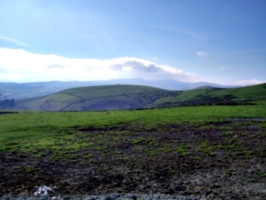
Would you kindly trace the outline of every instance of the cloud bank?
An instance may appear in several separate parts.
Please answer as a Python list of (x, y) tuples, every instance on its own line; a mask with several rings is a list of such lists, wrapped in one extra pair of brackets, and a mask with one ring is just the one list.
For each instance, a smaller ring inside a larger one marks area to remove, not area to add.
[(266, 80), (262, 81), (264, 80), (251, 79), (253, 80), (251, 80), (237, 81), (236, 84), (239, 85), (245, 86), (248, 85), (254, 85), (266, 83)]
[(159, 65), (153, 62), (147, 60), (131, 57), (116, 58), (108, 60), (86, 59), (74, 59), (66, 58), (55, 55), (43, 55), (31, 53), (20, 49), (14, 49), (0, 48), (0, 81), (21, 82), (52, 81), (54, 80), (63, 81), (80, 81), (103, 80), (126, 78), (140, 78), (148, 80), (159, 79), (173, 79), (179, 81), (193, 82), (202, 81), (197, 75), (185, 72), (170, 66), (163, 65)]

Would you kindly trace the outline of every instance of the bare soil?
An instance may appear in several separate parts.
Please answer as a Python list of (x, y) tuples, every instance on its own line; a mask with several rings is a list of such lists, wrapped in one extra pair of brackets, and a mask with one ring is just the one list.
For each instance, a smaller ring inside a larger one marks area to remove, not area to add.
[(122, 193), (158, 193), (182, 195), (197, 196), (208, 199), (224, 199), (228, 196), (232, 199), (266, 199), (266, 130), (265, 121), (261, 119), (228, 119), (224, 121), (204, 122), (186, 122), (171, 124), (148, 125), (144, 124), (120, 124), (115, 126), (99, 128), (91, 127), (84, 128), (76, 127), (71, 127), (69, 134), (80, 134), (82, 140), (93, 143), (93, 145), (84, 147), (70, 153), (54, 152), (48, 149), (42, 151), (41, 157), (39, 151), (29, 153), (13, 152), (6, 152), (0, 153), (0, 197), (4, 195), (32, 195), (38, 186), (44, 185), (56, 187), (51, 194), (69, 195), (86, 194), (103, 194), (115, 192)]

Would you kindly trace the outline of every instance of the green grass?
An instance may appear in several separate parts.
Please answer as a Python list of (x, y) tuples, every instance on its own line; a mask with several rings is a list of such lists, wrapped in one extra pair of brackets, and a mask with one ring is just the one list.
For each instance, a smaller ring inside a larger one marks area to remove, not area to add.
[[(224, 178), (233, 178), (237, 177), (241, 168), (246, 172), (247, 167), (254, 163), (252, 167), (261, 166), (265, 163), (266, 151), (266, 111), (266, 104), (261, 103), (254, 105), (222, 105), (196, 106), (143, 110), (87, 112), (21, 112), (10, 114), (0, 114), (0, 155), (5, 162), (0, 163), (0, 172), (9, 176), (12, 181), (19, 177), (28, 177), (30, 181), (42, 177), (48, 177), (52, 168), (52, 174), (48, 181), (53, 180), (60, 184), (64, 179), (63, 174), (70, 170), (79, 170), (83, 172), (81, 180), (88, 182), (87, 180), (98, 180), (97, 177), (104, 177), (111, 181), (115, 177), (121, 177), (121, 171), (125, 177), (131, 176), (128, 180), (139, 185), (139, 180), (133, 179), (147, 173), (142, 179), (148, 181), (157, 177), (160, 181), (170, 180), (174, 177), (182, 177), (200, 172), (212, 170), (221, 172)], [(266, 178), (265, 169), (260, 167), (256, 173), (248, 173), (247, 181), (256, 183), (260, 182)], [(94, 174), (94, 169), (99, 171), (100, 176)], [(8, 179), (2, 176), (2, 182)], [(92, 169), (92, 174), (86, 174)]]
[[(241, 105), (237, 106), (207, 106), (185, 107), (161, 109), (142, 110), (122, 111), (98, 112), (21, 112), (14, 114), (8, 114), (0, 115), (0, 150), (14, 150), (31, 151), (38, 146), (41, 147), (51, 146), (55, 150), (60, 150), (60, 142), (63, 144), (69, 141), (68, 150), (74, 150), (93, 145), (93, 141), (74, 143), (69, 143), (75, 138), (82, 138), (82, 134), (80, 134), (75, 129), (75, 127), (81, 128), (84, 127), (110, 127), (120, 123), (137, 124), (140, 131), (144, 127), (151, 130), (158, 124), (169, 123), (186, 122), (191, 123), (205, 121), (215, 121), (224, 120), (227, 118), (266, 118), (265, 105)], [(136, 144), (145, 141), (143, 138), (137, 138), (133, 140)], [(225, 135), (230, 135), (229, 132), (225, 132)], [(152, 146), (157, 146), (150, 141)], [(117, 141), (122, 137), (117, 137), (116, 141)]]

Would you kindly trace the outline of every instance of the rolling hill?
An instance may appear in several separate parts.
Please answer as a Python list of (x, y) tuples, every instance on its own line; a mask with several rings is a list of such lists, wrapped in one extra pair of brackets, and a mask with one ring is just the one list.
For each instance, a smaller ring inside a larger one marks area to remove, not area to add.
[(84, 87), (69, 89), (46, 96), (14, 101), (16, 102), (5, 102), (8, 106), (4, 107), (0, 102), (0, 109), (25, 110), (54, 111), (76, 111), (99, 110), (115, 110), (138, 109), (156, 108), (182, 106), (207, 105), (211, 105), (215, 104), (222, 105), (230, 105), (247, 104), (262, 103), (266, 103), (266, 84), (262, 84), (260, 85), (250, 86), (239, 88), (226, 88), (204, 87), (183, 91), (171, 91), (147, 86), (127, 85), (116, 85), (96, 86)]
[(76, 110), (110, 110), (133, 109), (138, 109), (145, 108), (150, 106), (157, 100), (164, 97), (169, 97), (177, 95), (180, 92), (174, 91), (169, 91), (161, 89), (146, 86), (124, 85), (109, 85), (105, 86), (98, 86), (84, 87), (64, 90), (60, 92), (40, 98), (36, 98), (23, 100), (16, 102), (16, 109), (29, 110), (55, 111)]
[(218, 88), (225, 87), (231, 87), (229, 86), (224, 86), (211, 83), (201, 82), (191, 83), (187, 82), (183, 82), (172, 80), (155, 80), (133, 79), (114, 79), (116, 80), (96, 81), (78, 81), (62, 82), (58, 81), (44, 82), (20, 83), (8, 83), (0, 82), (0, 100), (11, 99), (17, 99), (15, 100), (25, 99), (43, 96), (52, 94), (67, 89), (79, 87), (95, 86), (114, 85), (118, 84), (129, 85), (141, 85), (154, 87), (167, 90), (187, 90), (199, 87), (205, 86), (220, 87)]
[(238, 88), (225, 88), (203, 87), (199, 88), (180, 92), (177, 97), (166, 97), (159, 99), (154, 102), (154, 107), (166, 107), (194, 105), (210, 105), (212, 104), (227, 105), (248, 104), (259, 103), (260, 101), (265, 102), (266, 100), (266, 84), (264, 84), (249, 86)]

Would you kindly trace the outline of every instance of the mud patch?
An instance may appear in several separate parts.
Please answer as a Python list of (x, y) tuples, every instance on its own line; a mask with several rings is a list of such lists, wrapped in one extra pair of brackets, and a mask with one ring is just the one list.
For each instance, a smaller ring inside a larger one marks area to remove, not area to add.
[[(37, 149), (35, 153), (7, 152), (0, 154), (1, 163), (0, 172), (0, 196), (9, 195), (33, 194), (36, 190), (36, 185), (52, 185), (57, 187), (51, 191), (51, 195), (103, 194), (116, 192), (121, 193), (158, 193), (165, 194), (198, 196), (209, 199), (221, 199), (229, 196), (233, 199), (259, 198), (263, 199), (266, 195), (263, 186), (266, 181), (266, 132), (263, 119), (228, 119), (223, 121), (165, 124), (154, 125), (148, 124), (121, 124), (110, 127), (105, 127), (98, 129), (94, 127), (83, 128), (77, 127), (70, 127), (66, 131), (72, 133), (70, 138), (64, 141), (58, 140), (61, 146), (60, 150), (44, 149)], [(74, 144), (75, 149), (68, 148)]]

